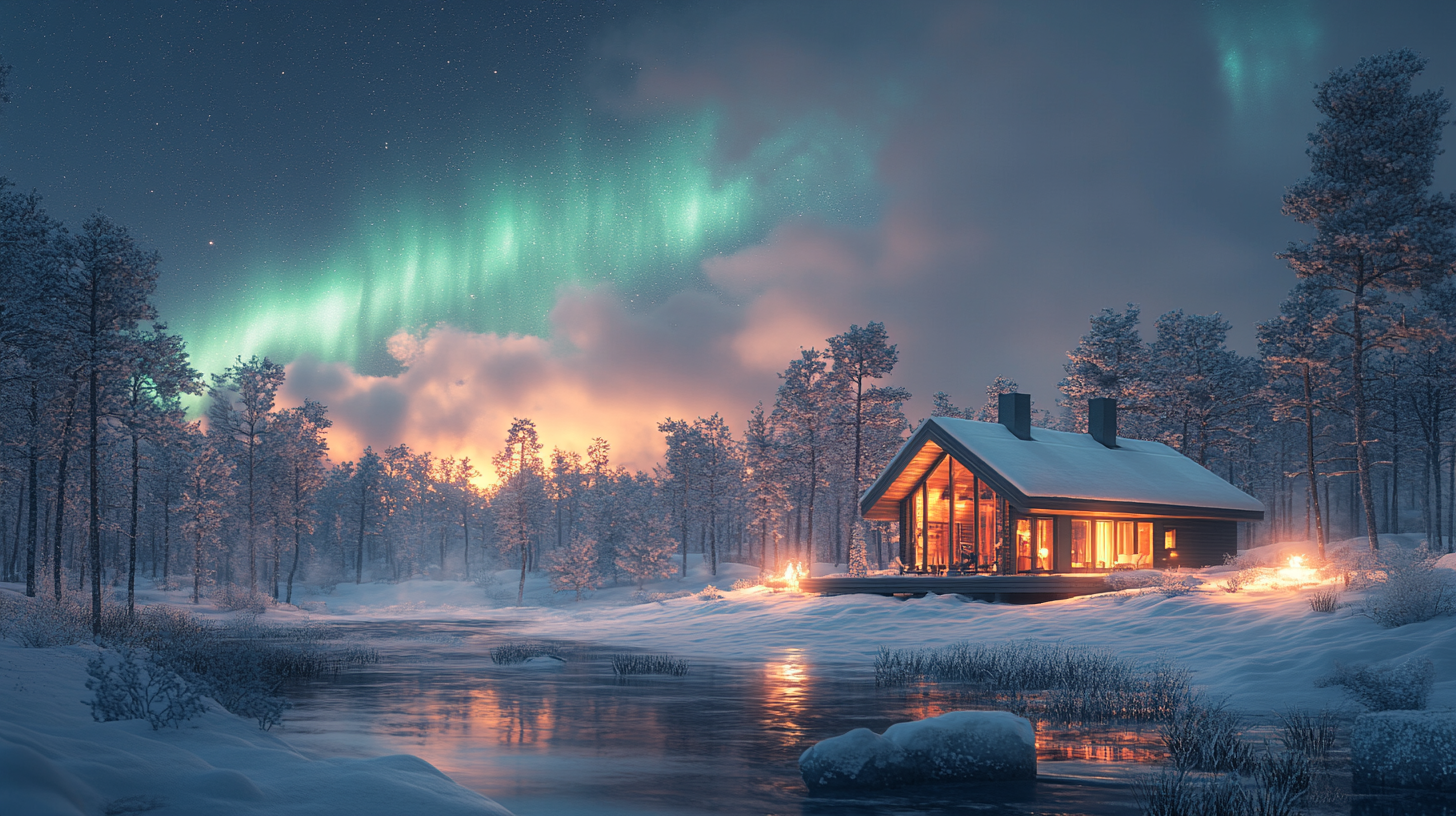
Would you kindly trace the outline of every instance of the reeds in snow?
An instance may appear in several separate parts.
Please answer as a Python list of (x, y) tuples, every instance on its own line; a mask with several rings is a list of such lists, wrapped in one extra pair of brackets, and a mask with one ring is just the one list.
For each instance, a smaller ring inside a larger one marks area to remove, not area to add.
[(610, 660), (614, 673), (619, 676), (659, 674), (673, 676), (684, 676), (688, 671), (689, 665), (687, 660), (667, 655), (612, 654)]

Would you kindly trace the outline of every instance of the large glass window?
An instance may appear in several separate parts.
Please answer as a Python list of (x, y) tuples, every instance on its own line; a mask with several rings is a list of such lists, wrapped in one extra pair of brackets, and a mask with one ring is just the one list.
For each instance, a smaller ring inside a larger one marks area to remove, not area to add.
[(1095, 570), (1109, 570), (1113, 562), (1114, 530), (1114, 522), (1110, 520), (1099, 520), (1094, 521), (1094, 553), (1093, 564)]
[[(1106, 519), (1072, 519), (1071, 568), (1073, 570), (1101, 571), (1150, 568), (1153, 563), (1153, 523), (1145, 521), (1129, 521)], [(1172, 539), (1165, 539), (1165, 545)]]
[(1034, 568), (1043, 571), (1050, 571), (1054, 546), (1054, 529), (1053, 518), (1035, 518), (1035, 534), (1034, 538), (1035, 548)]
[(978, 558), (983, 570), (994, 571), (998, 569), (997, 549), (998, 507), (994, 491), (981, 481), (977, 503), (979, 510), (979, 534), (978, 543), (979, 551)]
[(913, 562), (910, 566), (919, 566), (925, 562), (924, 534), (925, 520), (924, 491), (922, 486), (914, 491), (912, 501), (912, 540), (914, 545), (910, 555)]
[(949, 477), (950, 458), (945, 456), (926, 481), (928, 502), (926, 531), (927, 539), (925, 559), (921, 564), (928, 569), (945, 570), (950, 562), (949, 511), (951, 497)]
[(1135, 523), (1130, 521), (1117, 521), (1116, 526), (1116, 548), (1114, 565), (1130, 569), (1135, 563)]
[(1137, 527), (1137, 539), (1135, 543), (1135, 564), (1138, 569), (1149, 568), (1153, 565), (1152, 556), (1153, 524), (1149, 522), (1138, 522)]
[(1016, 525), (1016, 572), (1027, 572), (1032, 569), (1033, 561), (1032, 518), (1019, 518)]
[(961, 569), (968, 570), (973, 567), (984, 568), (984, 564), (979, 563), (979, 554), (976, 535), (975, 478), (969, 470), (956, 463), (953, 468), (954, 493), (955, 497), (954, 519), (956, 531), (955, 541), (957, 563)]
[(1094, 569), (1091, 541), (1091, 521), (1086, 519), (1073, 519), (1071, 523), (1071, 568), (1075, 570), (1089, 570)]

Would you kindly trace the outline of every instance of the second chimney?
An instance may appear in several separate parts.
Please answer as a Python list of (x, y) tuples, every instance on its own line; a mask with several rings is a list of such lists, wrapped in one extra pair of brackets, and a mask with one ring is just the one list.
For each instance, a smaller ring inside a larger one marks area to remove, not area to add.
[(1115, 398), (1094, 398), (1089, 401), (1088, 424), (1088, 433), (1099, 443), (1108, 448), (1117, 448), (1117, 404)]
[(1031, 440), (1031, 400), (1029, 394), (1013, 393), (1001, 393), (998, 398), (998, 422), (1010, 430), (1017, 438), (1024, 440)]

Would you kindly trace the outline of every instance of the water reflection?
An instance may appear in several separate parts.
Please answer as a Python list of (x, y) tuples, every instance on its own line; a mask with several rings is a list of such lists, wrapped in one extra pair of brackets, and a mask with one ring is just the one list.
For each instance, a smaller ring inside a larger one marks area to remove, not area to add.
[[(797, 772), (797, 755), (814, 742), (861, 726), (881, 731), (891, 724), (967, 707), (956, 694), (928, 689), (912, 692), (876, 690), (866, 666), (815, 665), (799, 650), (788, 650), (759, 665), (716, 665), (697, 662), (688, 677), (615, 678), (604, 660), (506, 667), (491, 664), (487, 650), (506, 639), (486, 629), (461, 630), (457, 624), (372, 624), (370, 634), (398, 638), (380, 643), (384, 663), (349, 674), (336, 683), (305, 689), (283, 730), (290, 742), (322, 755), (417, 754), (468, 786), (496, 799), (518, 814), (735, 813), (865, 814), (893, 812), (956, 813), (1125, 813), (1132, 807), (1130, 791), (1048, 785), (939, 787), (894, 792), (849, 800), (808, 797)], [(1104, 751), (1074, 757), (1073, 742), (1089, 735), (1048, 736), (1037, 746), (1041, 757), (1066, 762), (1138, 759), (1139, 743), (1132, 739), (1103, 742)], [(438, 629), (460, 637), (429, 639)]]
[(807, 687), (808, 677), (806, 664), (802, 660), (801, 650), (791, 649), (782, 657), (780, 662), (772, 662), (765, 665), (761, 688), (763, 701), (761, 722), (766, 732), (778, 735), (781, 746), (788, 748), (799, 747), (802, 751), (805, 733), (802, 724), (808, 702)]

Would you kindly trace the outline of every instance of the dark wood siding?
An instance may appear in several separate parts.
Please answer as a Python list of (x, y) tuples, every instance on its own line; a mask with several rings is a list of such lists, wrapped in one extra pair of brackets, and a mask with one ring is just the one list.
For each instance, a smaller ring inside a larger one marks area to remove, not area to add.
[[(1237, 550), (1237, 522), (1229, 520), (1189, 519), (1163, 519), (1155, 528), (1155, 565), (1161, 567), (1203, 567), (1223, 564), (1225, 555), (1234, 555)], [(1176, 530), (1176, 547), (1178, 555), (1174, 559), (1163, 547), (1162, 533), (1169, 529)]]

